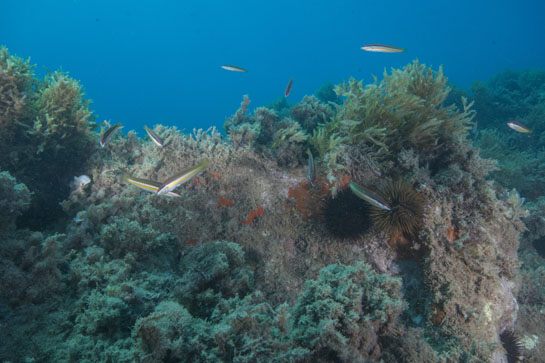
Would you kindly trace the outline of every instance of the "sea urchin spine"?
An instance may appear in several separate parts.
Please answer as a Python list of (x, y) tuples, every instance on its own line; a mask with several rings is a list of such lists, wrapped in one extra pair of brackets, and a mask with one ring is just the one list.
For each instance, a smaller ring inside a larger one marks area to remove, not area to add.
[(513, 330), (507, 329), (500, 334), (500, 338), (502, 345), (505, 350), (508, 363), (517, 363), (522, 361), (523, 354), (522, 353), (523, 348), (521, 344), (520, 340)]
[(423, 197), (415, 190), (411, 184), (399, 178), (397, 181), (389, 181), (383, 184), (378, 192), (385, 202), (388, 203), (389, 210), (382, 208), (373, 207), (371, 214), (376, 226), (382, 230), (391, 233), (403, 233), (408, 236), (414, 235), (421, 223), (423, 215), (425, 202)]

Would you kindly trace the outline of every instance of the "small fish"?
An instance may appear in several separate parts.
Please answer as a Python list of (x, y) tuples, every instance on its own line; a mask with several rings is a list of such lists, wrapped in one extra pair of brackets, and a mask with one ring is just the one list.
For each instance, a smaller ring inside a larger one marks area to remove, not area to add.
[(81, 218), (76, 216), (76, 217), (73, 218), (74, 223), (79, 226), (80, 225), (84, 222), (84, 219)]
[(291, 91), (292, 86), (293, 82), (293, 78), (291, 78), (286, 88), (285, 93), (285, 97), (288, 97)]
[(316, 171), (315, 162), (312, 154), (310, 150), (308, 149), (307, 148), (307, 153), (309, 157), (308, 160), (308, 176), (307, 174), (310, 183), (313, 187), (315, 186), (314, 182), (316, 179)]
[(145, 125), (144, 127), (147, 133), (150, 138), (157, 146), (162, 147), (164, 146), (163, 140), (152, 130)]
[[(159, 188), (162, 184), (159, 182), (133, 177), (126, 175), (123, 178), (125, 182), (136, 186), (144, 190), (156, 193)], [(179, 197), (181, 196), (177, 193), (173, 192), (168, 192), (167, 195), (173, 197)]]
[(121, 123), (118, 123), (113, 126), (110, 127), (103, 132), (100, 139), (100, 146), (103, 147), (104, 147), (107, 142), (115, 132), (123, 127)]
[(359, 197), (364, 200), (376, 207), (389, 211), (392, 209), (375, 194), (369, 190), (351, 181), (349, 184), (350, 189)]
[(403, 48), (402, 48), (381, 44), (368, 44), (363, 46), (360, 49), (370, 52), (395, 53), (401, 53), (407, 51)]
[(220, 67), (226, 70), (238, 72), (242, 72), (244, 73), (248, 72), (248, 71), (240, 67), (239, 67), (232, 65), (223, 65)]
[(519, 122), (517, 121), (509, 121), (507, 124), (509, 127), (516, 131), (523, 133), (532, 133), (532, 130), (531, 130)]
[(157, 191), (157, 194), (160, 195), (167, 193), (173, 190), (182, 184), (188, 181), (197, 175), (204, 170), (211, 164), (209, 162), (206, 158), (197, 165), (190, 168), (175, 175), (170, 178), (161, 185)]

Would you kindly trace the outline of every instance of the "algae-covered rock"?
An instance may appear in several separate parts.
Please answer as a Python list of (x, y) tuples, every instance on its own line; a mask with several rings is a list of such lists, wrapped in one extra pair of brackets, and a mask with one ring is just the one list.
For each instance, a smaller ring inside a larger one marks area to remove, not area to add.
[(218, 241), (192, 249), (182, 258), (181, 267), (184, 272), (179, 281), (178, 290), (181, 301), (196, 315), (200, 316), (208, 314), (213, 307), (222, 299), (226, 299), (236, 295), (243, 296), (250, 292), (253, 286), (253, 273), (247, 266), (243, 250), (237, 243)]
[(307, 281), (307, 286), (293, 309), (291, 320), (292, 324), (291, 336), (297, 343), (313, 352), (314, 359), (323, 359), (347, 361), (364, 361), (371, 358), (377, 358), (380, 354), (379, 335), (387, 335), (395, 325), (396, 321), (404, 306), (400, 291), (401, 281), (390, 276), (374, 272), (368, 264), (358, 263), (353, 266), (331, 265), (321, 270), (317, 280)]
[[(396, 323), (396, 319), (404, 305), (399, 293), (400, 280), (373, 272), (370, 266), (360, 263), (353, 266), (332, 265), (323, 269), (318, 280), (307, 282), (307, 287), (293, 308), (283, 303), (274, 310), (259, 291), (241, 297), (237, 295), (229, 298), (219, 295), (210, 311), (199, 310), (199, 315), (192, 314), (185, 303), (165, 301), (158, 305), (153, 313), (136, 321), (133, 337), (141, 350), (139, 353), (144, 361), (169, 360), (204, 362), (213, 360), (249, 362), (264, 361), (324, 361), (338, 359), (345, 361), (359, 361), (380, 356), (379, 338), (389, 334)], [(218, 242), (209, 248), (208, 253), (218, 248), (236, 248), (237, 244)], [(191, 282), (190, 276), (198, 280), (193, 267), (183, 280), (185, 284)], [(223, 273), (237, 279), (238, 271), (234, 270)], [(210, 287), (224, 285), (218, 281)]]
[(260, 293), (254, 293), (242, 299), (237, 297), (224, 300), (216, 307), (209, 318), (205, 319), (192, 316), (182, 305), (171, 301), (166, 301), (158, 305), (153, 313), (136, 321), (133, 337), (140, 349), (137, 354), (143, 362), (167, 361), (215, 362), (228, 362), (233, 361), (250, 363), (255, 362), (276, 361), (280, 362), (299, 361), (309, 353), (306, 349), (296, 346), (285, 336), (286, 306), (281, 306), (275, 312), (264, 300)]
[(326, 104), (322, 103), (314, 96), (305, 96), (302, 101), (295, 105), (290, 111), (292, 118), (298, 122), (307, 132), (311, 132), (321, 124), (324, 124), (330, 121), (334, 114), (333, 109)]
[(301, 127), (299, 123), (286, 119), (288, 120), (283, 120), (282, 128), (280, 128), (274, 133), (272, 148), (276, 159), (279, 166), (290, 167), (292, 168), (301, 165), (305, 164), (305, 151), (307, 146), (306, 142), (308, 138), (308, 134)]
[(0, 160), (6, 156), (10, 151), (8, 145), (9, 139), (15, 134), (16, 122), (20, 120), (27, 105), (28, 100), (26, 95), (27, 91), (31, 88), (34, 82), (32, 67), (29, 61), (13, 55), (10, 55), (6, 47), (2, 46), (0, 49), (0, 145)]
[(54, 221), (62, 213), (58, 204), (69, 194), (69, 185), (74, 176), (82, 175), (91, 154), (97, 148), (94, 117), (89, 108), (90, 101), (85, 99), (83, 87), (66, 73), (57, 71), (49, 74), (42, 81), (34, 77), (31, 63), (11, 54), (2, 46), (0, 54), (0, 169), (8, 171), (18, 179), (25, 183), (34, 194), (30, 207), (21, 223), (25, 226), (37, 228)]
[(15, 223), (17, 218), (29, 207), (31, 199), (31, 193), (25, 185), (21, 183), (17, 183), (16, 179), (11, 176), (9, 172), (0, 172), (0, 236), (15, 229)]

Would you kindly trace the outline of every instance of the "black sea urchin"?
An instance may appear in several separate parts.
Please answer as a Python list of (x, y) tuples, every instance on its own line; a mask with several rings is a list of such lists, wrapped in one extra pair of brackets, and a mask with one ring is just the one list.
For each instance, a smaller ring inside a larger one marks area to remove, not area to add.
[(545, 237), (540, 237), (532, 242), (533, 245), (536, 251), (541, 257), (545, 258)]
[(396, 182), (390, 181), (383, 184), (379, 190), (380, 195), (390, 208), (390, 210), (374, 207), (372, 208), (371, 215), (376, 225), (382, 230), (392, 233), (398, 233), (402, 232), (409, 236), (413, 235), (416, 231), (422, 220), (425, 202), (423, 197), (413, 188), (411, 184), (399, 178)]
[(326, 228), (331, 235), (338, 238), (348, 238), (355, 237), (365, 232), (371, 226), (372, 222), (371, 218), (369, 214), (370, 210), (369, 204), (360, 199), (356, 196), (348, 189), (343, 189), (334, 197), (329, 196), (324, 202), (322, 212)]
[(517, 363), (522, 361), (522, 346), (519, 339), (512, 330), (507, 329), (500, 334), (500, 338), (503, 348), (505, 349), (508, 363)]

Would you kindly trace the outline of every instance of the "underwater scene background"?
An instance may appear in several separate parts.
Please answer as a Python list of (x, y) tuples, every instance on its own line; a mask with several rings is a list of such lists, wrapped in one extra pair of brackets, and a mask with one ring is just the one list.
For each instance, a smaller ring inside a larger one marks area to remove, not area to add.
[(353, 1), (197, 2), (57, 1), (49, 3), (5, 0), (0, 17), (0, 362), (545, 362), (545, 82), (544, 5), (539, 2), (373, 2)]

